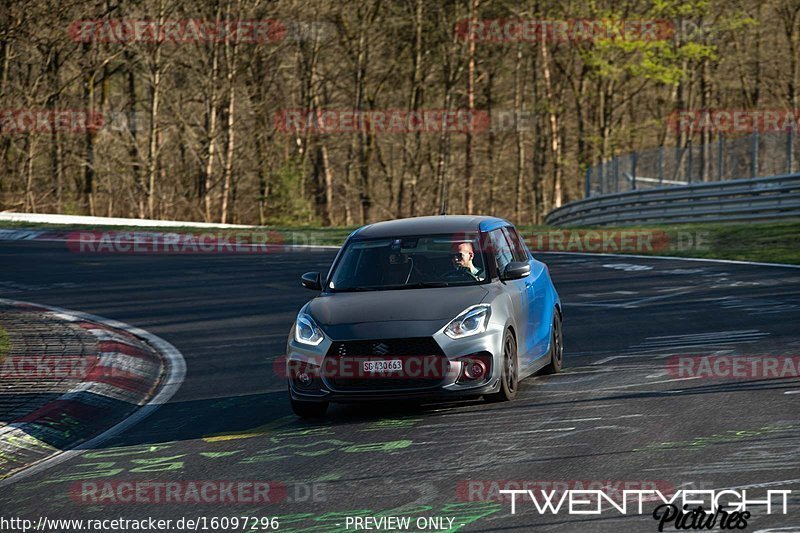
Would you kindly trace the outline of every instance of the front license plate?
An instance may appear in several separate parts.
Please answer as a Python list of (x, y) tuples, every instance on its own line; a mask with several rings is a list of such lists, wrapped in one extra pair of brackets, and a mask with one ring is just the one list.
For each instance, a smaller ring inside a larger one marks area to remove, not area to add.
[(403, 369), (402, 360), (382, 360), (380, 361), (367, 361), (363, 362), (363, 368), (364, 372), (373, 373), (382, 373), (399, 371)]

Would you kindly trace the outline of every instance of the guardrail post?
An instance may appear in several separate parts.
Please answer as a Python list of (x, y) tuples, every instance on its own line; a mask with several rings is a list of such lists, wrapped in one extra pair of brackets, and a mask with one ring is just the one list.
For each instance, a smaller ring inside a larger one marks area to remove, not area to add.
[(791, 128), (787, 128), (786, 145), (786, 156), (787, 164), (786, 173), (789, 174), (793, 173), (793, 129)]
[(636, 174), (637, 170), (637, 154), (635, 151), (631, 153), (631, 163), (632, 185), (631, 183), (632, 190), (637, 190), (637, 184), (636, 180), (637, 176)]
[(591, 186), (592, 168), (591, 166), (587, 166), (585, 178), (585, 198), (589, 198), (591, 195)]
[(663, 145), (659, 146), (658, 153), (658, 171), (659, 187), (663, 186), (663, 161), (664, 149)]
[(723, 170), (724, 160), (723, 156), (724, 144), (724, 134), (720, 133), (718, 141), (718, 181), (722, 181), (723, 177)]
[(758, 130), (754, 129), (752, 138), (753, 142), (752, 143), (751, 166), (751, 177), (756, 179), (758, 171)]

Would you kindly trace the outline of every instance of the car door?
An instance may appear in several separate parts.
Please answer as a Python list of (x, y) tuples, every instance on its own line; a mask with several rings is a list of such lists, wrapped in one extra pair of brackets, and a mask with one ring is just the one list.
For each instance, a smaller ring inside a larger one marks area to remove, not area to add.
[(514, 227), (509, 226), (502, 229), (511, 246), (515, 261), (527, 261), (531, 267), (531, 273), (520, 281), (524, 282), (528, 305), (524, 312), (526, 319), (526, 343), (527, 363), (536, 364), (538, 359), (545, 356), (549, 347), (550, 329), (549, 312), (545, 301), (547, 280), (544, 274), (545, 269), (542, 263), (534, 259)]
[[(528, 310), (533, 302), (529, 300), (529, 293), (524, 279), (511, 280), (502, 282), (506, 292), (510, 297), (512, 301), (516, 319), (518, 348), (521, 369), (526, 368), (530, 363), (530, 334), (528, 324)], [(495, 259), (498, 274), (502, 274), (507, 264), (515, 260), (512, 247), (503, 228), (499, 228), (489, 232), (492, 252)]]

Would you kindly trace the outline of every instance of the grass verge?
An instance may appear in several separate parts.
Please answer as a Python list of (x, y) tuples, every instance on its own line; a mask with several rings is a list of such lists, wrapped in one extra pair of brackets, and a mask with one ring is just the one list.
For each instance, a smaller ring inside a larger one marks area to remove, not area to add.
[(1, 324), (0, 327), (0, 364), (5, 360), (6, 354), (10, 351), (11, 347), (10, 339), (8, 334)]
[[(521, 227), (521, 231), (528, 236), (527, 243), (534, 248), (531, 237), (545, 232), (566, 232), (561, 248), (551, 243), (541, 249), (555, 251), (587, 251), (579, 248), (587, 242), (585, 236), (582, 242), (580, 237), (593, 230), (603, 235), (611, 235), (609, 241), (619, 243), (619, 236), (628, 231), (652, 236), (657, 245), (650, 247), (636, 245), (636, 239), (632, 239), (627, 247), (617, 250), (600, 247), (599, 251), (627, 254), (670, 256), (694, 258), (723, 259), (800, 265), (800, 221), (752, 222), (754, 223), (661, 225), (625, 227), (581, 228)], [(569, 247), (569, 235), (578, 234)]]

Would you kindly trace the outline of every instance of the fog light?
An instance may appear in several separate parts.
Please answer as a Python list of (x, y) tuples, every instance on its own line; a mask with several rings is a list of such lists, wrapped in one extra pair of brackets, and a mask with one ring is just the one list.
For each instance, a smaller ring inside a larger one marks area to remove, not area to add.
[(465, 373), (465, 377), (472, 380), (480, 379), (484, 376), (486, 372), (486, 368), (483, 362), (479, 360), (474, 360), (466, 362)]
[(456, 381), (458, 383), (478, 383), (483, 382), (488, 379), (492, 369), (492, 355), (488, 353), (482, 352), (481, 353), (471, 354), (460, 358), (461, 366), (459, 376)]

